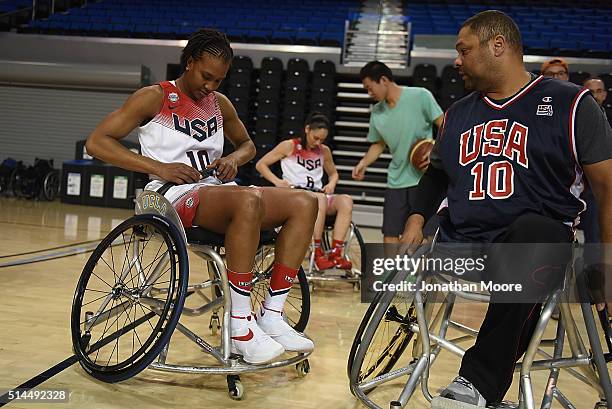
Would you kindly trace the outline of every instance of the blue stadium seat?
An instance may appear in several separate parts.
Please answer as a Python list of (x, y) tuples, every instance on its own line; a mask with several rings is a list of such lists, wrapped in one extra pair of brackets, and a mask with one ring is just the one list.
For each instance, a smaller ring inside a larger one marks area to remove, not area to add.
[[(359, 2), (355, 0), (287, 0), (281, 3), (276, 0), (254, 0), (246, 4), (221, 3), (211, 0), (103, 0), (96, 2), (89, 2), (83, 7), (72, 8), (63, 13), (50, 16), (48, 22), (32, 22), (29, 27), (41, 30), (65, 30), (70, 34), (93, 31), (95, 35), (121, 35), (132, 36), (131, 32), (163, 38), (185, 38), (198, 27), (213, 25), (224, 30), (233, 41), (255, 40), (260, 42), (336, 45), (342, 45), (345, 18), (358, 14)], [(475, 13), (493, 7), (509, 13), (516, 21), (522, 32), (526, 49), (542, 49), (553, 47), (557, 49), (596, 50), (601, 56), (608, 50), (612, 51), (612, 8), (603, 0), (592, 0), (580, 3), (576, 0), (521, 1), (509, 0), (483, 0), (479, 2), (468, 0), (415, 0), (403, 3), (404, 14), (410, 17), (414, 34), (439, 34), (454, 35), (463, 21)], [(31, 7), (31, 0), (0, 0), (0, 11), (17, 5)], [(214, 22), (209, 24), (204, 16), (209, 15), (214, 6)]]
[(531, 40), (525, 42), (525, 44), (528, 48), (532, 48), (547, 49), (551, 48), (550, 43), (550, 41), (546, 39), (529, 39)]
[(552, 39), (550, 42), (550, 47), (554, 49), (562, 49), (579, 50), (579, 43), (575, 41), (558, 39)]
[(128, 24), (113, 24), (112, 27), (112, 31), (117, 32), (125, 32), (125, 33), (133, 31), (132, 28), (132, 26)]
[(307, 32), (302, 32), (298, 33), (295, 37), (295, 44), (304, 45), (317, 45), (318, 43), (318, 36), (317, 32), (313, 32), (305, 31)]

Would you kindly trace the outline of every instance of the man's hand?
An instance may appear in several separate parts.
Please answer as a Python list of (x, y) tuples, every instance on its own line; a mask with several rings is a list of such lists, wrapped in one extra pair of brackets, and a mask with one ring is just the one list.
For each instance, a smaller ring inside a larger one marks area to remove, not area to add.
[(365, 172), (366, 168), (362, 163), (361, 161), (353, 168), (352, 173), (352, 178), (355, 180), (363, 180), (365, 176)]
[(424, 219), (422, 215), (418, 214), (413, 214), (408, 219), (406, 223), (405, 228), (400, 240), (400, 254), (412, 254), (423, 241), (423, 231)]
[(430, 157), (431, 151), (429, 151), (422, 159), (417, 165), (416, 167), (419, 171), (424, 172), (425, 172), (430, 163)]
[(602, 311), (607, 305), (607, 309), (608, 315), (612, 316), (612, 302), (607, 302), (609, 303), (600, 303), (596, 304), (597, 311)]
[(238, 170), (238, 164), (236, 160), (230, 155), (230, 156), (223, 157), (216, 160), (214, 162), (207, 166), (207, 169), (216, 169), (218, 179), (225, 182), (233, 180), (237, 174)]
[(155, 174), (164, 180), (178, 184), (195, 183), (201, 179), (201, 175), (198, 170), (197, 170), (192, 167), (182, 163), (159, 163), (155, 172)]
[(596, 304), (597, 311), (602, 311), (607, 305), (608, 314), (612, 314), (612, 300), (607, 300), (606, 287), (606, 279), (612, 270), (611, 266), (601, 263), (596, 263), (588, 266), (585, 271), (592, 303)]
[(328, 194), (333, 194), (335, 189), (335, 186), (331, 184), (326, 184), (322, 189), (323, 193)]

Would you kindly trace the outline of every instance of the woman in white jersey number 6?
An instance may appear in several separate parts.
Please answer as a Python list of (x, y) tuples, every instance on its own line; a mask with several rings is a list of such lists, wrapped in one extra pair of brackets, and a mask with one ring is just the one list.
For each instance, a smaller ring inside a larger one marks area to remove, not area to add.
[[(333, 194), (339, 178), (329, 147), (323, 144), (329, 132), (329, 120), (325, 115), (318, 113), (312, 113), (306, 120), (304, 134), (301, 138), (297, 138), (281, 142), (271, 151), (259, 160), (255, 167), (263, 177), (278, 187), (299, 187), (322, 191), (317, 194), (319, 209), (314, 231), (315, 253), (315, 262), (317, 269), (321, 270), (335, 268), (350, 270), (352, 266), (350, 261), (342, 257), (345, 238), (352, 219), (353, 202), (351, 197), (345, 194)], [(321, 244), (326, 215), (336, 215), (333, 233), (332, 249), (328, 254), (324, 254)], [(282, 180), (270, 170), (270, 166), (281, 160)], [(328, 175), (328, 183), (322, 187), (323, 170)]]
[[(88, 137), (86, 148), (91, 155), (122, 168), (150, 174), (151, 181), (145, 189), (156, 190), (166, 182), (177, 183), (164, 194), (177, 209), (184, 227), (199, 226), (225, 235), (227, 270), (231, 291), (231, 332), (233, 352), (243, 355), (244, 360), (251, 363), (262, 363), (272, 360), (285, 351), (311, 351), (314, 346), (311, 340), (293, 330), (282, 318), (282, 310), (292, 282), (307, 250), (316, 217), (317, 203), (311, 193), (272, 188), (253, 188), (230, 185), (219, 185), (219, 181), (231, 182), (237, 173), (237, 168), (254, 157), (255, 147), (230, 101), (223, 95), (215, 92), (226, 75), (233, 57), (233, 52), (225, 35), (215, 30), (203, 29), (193, 34), (182, 52), (181, 62), (186, 71), (176, 80), (164, 82), (138, 90), (117, 110), (109, 114)], [(275, 261), (269, 290), (256, 322), (252, 315), (250, 297), (253, 264), (261, 230), (269, 230), (282, 226), (276, 242)], [(127, 150), (117, 141), (138, 127), (142, 156)], [(233, 143), (236, 151), (222, 158), (224, 136)], [(200, 170), (216, 168), (218, 179), (211, 177), (202, 180)]]

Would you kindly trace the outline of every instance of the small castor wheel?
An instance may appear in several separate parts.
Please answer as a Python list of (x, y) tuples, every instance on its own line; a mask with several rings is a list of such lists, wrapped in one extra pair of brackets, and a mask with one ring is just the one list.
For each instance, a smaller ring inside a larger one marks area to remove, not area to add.
[(605, 408), (609, 407), (608, 406), (606, 401), (604, 400), (601, 401), (596, 403), (594, 407), (594, 409)]
[(401, 408), (401, 403), (398, 401), (391, 401), (390, 404), (390, 409)]
[(296, 370), (299, 377), (305, 377), (310, 371), (310, 367), (308, 359), (306, 359), (296, 364)]
[(220, 320), (217, 314), (213, 314), (211, 317), (209, 327), (210, 330), (212, 335), (216, 335), (218, 334), (221, 327)]
[(234, 400), (241, 400), (244, 395), (244, 387), (242, 384), (238, 375), (228, 375), (227, 377), (228, 389), (228, 393), (230, 398)]

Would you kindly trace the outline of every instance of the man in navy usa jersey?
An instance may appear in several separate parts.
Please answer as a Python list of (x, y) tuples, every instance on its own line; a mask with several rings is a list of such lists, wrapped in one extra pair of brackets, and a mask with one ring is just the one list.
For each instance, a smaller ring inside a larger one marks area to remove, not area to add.
[[(435, 198), (445, 191), (447, 195), (440, 208), (440, 241), (448, 242), (492, 243), (493, 249), (499, 243), (559, 243), (564, 251), (517, 254), (510, 251), (495, 254), (487, 260), (489, 280), (531, 284), (531, 290), (542, 295), (563, 278), (564, 265), (570, 260), (573, 229), (585, 204), (579, 199), (585, 175), (598, 199), (603, 242), (612, 243), (612, 131), (589, 91), (560, 80), (531, 75), (524, 68), (520, 33), (512, 19), (499, 11), (485, 11), (470, 18), (461, 26), (456, 45), (458, 53), (455, 64), (471, 93), (451, 106), (447, 112), (431, 157), (431, 165), (419, 183), (414, 206), (402, 237), (403, 244), (413, 246), (422, 243), (422, 225), (438, 208)], [(483, 407), (500, 403), (511, 384), (515, 364), (525, 351), (540, 315), (541, 303), (517, 303), (503, 294), (494, 292), (475, 344), (464, 355), (458, 377), (441, 393), (450, 402), (448, 407)], [(542, 289), (533, 275), (543, 265), (550, 272)], [(525, 260), (523, 269), (506, 267), (521, 257)], [(612, 254), (606, 254), (603, 267), (610, 271)]]

